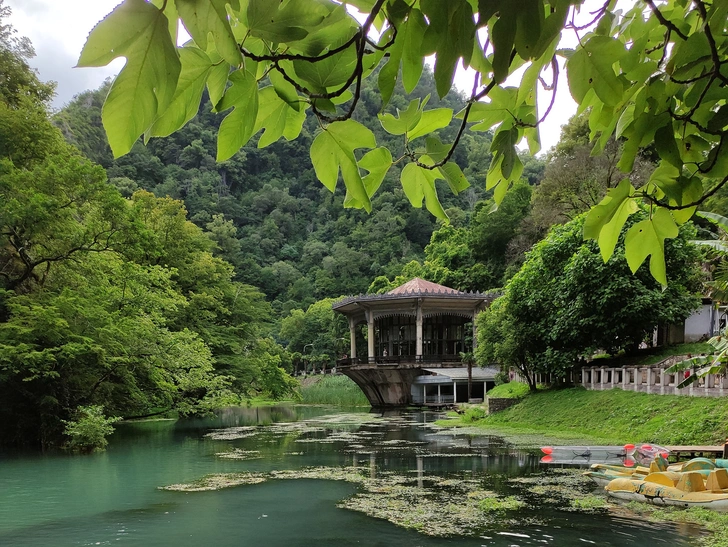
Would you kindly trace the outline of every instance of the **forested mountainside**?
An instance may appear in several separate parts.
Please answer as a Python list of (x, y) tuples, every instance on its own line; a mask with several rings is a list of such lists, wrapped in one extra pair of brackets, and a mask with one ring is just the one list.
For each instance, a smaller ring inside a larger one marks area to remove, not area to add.
[[(373, 213), (343, 208), (344, 192), (342, 184), (333, 195), (317, 181), (308, 152), (318, 122), (310, 115), (301, 136), (294, 143), (281, 140), (263, 149), (251, 143), (225, 162), (215, 162), (216, 133), (224, 114), (212, 113), (207, 99), (194, 119), (171, 137), (151, 139), (146, 146), (138, 142), (130, 154), (114, 161), (101, 124), (101, 107), (107, 87), (81, 94), (54, 117), (67, 140), (79, 148), (87, 157), (105, 167), (110, 181), (128, 197), (138, 188), (184, 201), (190, 219), (213, 236), (221, 256), (235, 266), (236, 280), (258, 286), (272, 303), (275, 311), (285, 313), (294, 308), (304, 308), (322, 298), (365, 292), (375, 277), (399, 275), (406, 263), (425, 260), (424, 250), (438, 224), (428, 210), (413, 208), (400, 188), (398, 167), (391, 170), (373, 201)], [(473, 186), (454, 197), (442, 180), (439, 195), (454, 224), (465, 224), (485, 195), (484, 179), (490, 160), (490, 133), (466, 134), (454, 157)], [(464, 105), (464, 97), (455, 93), (438, 100), (433, 75), (427, 70), (414, 92), (406, 97), (399, 83), (388, 108), (406, 108), (412, 98), (429, 98), (429, 106), (441, 105), (458, 110)], [(380, 96), (365, 84), (358, 120), (374, 131), (378, 141), (396, 154), (402, 150), (400, 139), (385, 132), (376, 116), (382, 106)], [(524, 176), (530, 184), (537, 184), (543, 175), (543, 161), (527, 158)], [(453, 140), (459, 123), (458, 119), (439, 133), (443, 141)], [(484, 279), (484, 290), (501, 284), (501, 275)]]

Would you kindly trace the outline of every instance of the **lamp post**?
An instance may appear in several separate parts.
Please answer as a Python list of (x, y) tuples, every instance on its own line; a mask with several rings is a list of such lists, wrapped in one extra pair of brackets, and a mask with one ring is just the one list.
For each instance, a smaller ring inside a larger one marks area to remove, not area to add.
[(307, 366), (305, 356), (306, 352), (306, 348), (309, 347), (313, 348), (314, 344), (313, 343), (309, 343), (309, 344), (304, 345), (303, 351), (304, 371), (304, 375), (307, 371)]

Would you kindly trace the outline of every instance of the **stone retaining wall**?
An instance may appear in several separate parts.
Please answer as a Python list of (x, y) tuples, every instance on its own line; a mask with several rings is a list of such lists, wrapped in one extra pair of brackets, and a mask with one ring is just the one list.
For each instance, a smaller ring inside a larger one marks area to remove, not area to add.
[(489, 414), (501, 411), (511, 407), (518, 403), (521, 400), (517, 398), (498, 398), (486, 397), (487, 401), (487, 406)]

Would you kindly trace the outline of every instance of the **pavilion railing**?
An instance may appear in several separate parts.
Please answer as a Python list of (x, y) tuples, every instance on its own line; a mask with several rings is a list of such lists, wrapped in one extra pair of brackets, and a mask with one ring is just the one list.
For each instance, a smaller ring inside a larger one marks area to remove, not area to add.
[(410, 365), (414, 364), (424, 366), (438, 364), (454, 366), (462, 365), (462, 361), (460, 355), (445, 354), (443, 355), (425, 355), (417, 356), (413, 355), (397, 356), (384, 356), (366, 357), (346, 358), (337, 360), (336, 367), (343, 367), (355, 365), (375, 364), (384, 366), (391, 365), (395, 366), (400, 365)]

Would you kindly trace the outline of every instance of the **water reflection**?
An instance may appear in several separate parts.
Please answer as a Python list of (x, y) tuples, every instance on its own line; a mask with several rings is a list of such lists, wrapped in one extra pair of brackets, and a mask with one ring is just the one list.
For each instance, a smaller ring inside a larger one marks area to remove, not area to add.
[[(595, 541), (598, 545), (685, 544), (697, 530), (654, 525), (607, 515), (593, 516), (570, 512), (534, 493), (529, 480), (543, 476), (538, 455), (514, 449), (498, 437), (476, 437), (443, 431), (432, 424), (441, 415), (426, 411), (372, 413), (316, 407), (280, 406), (225, 409), (212, 418), (124, 424), (117, 429), (107, 452), (85, 457), (61, 455), (11, 456), (0, 460), (0, 546), (118, 544), (186, 547), (203, 543), (218, 546), (246, 544), (259, 545), (407, 545), (428, 546), (455, 545), (578, 545)], [(497, 525), (483, 525), (473, 537), (430, 537), (357, 512), (336, 508), (344, 501), (368, 494), (355, 484), (326, 480), (268, 480), (264, 483), (212, 492), (188, 493), (160, 491), (159, 486), (196, 480), (209, 474), (246, 472), (263, 474), (284, 470), (303, 470), (311, 468), (358, 469), (383, 492), (368, 499), (375, 505), (397, 500), (400, 513), (438, 509), (431, 504), (435, 494), (444, 490), (455, 507), (471, 494), (491, 492), (524, 500), (521, 510), (502, 512)], [(243, 459), (219, 457), (236, 451)], [(386, 496), (399, 487), (399, 497)]]

